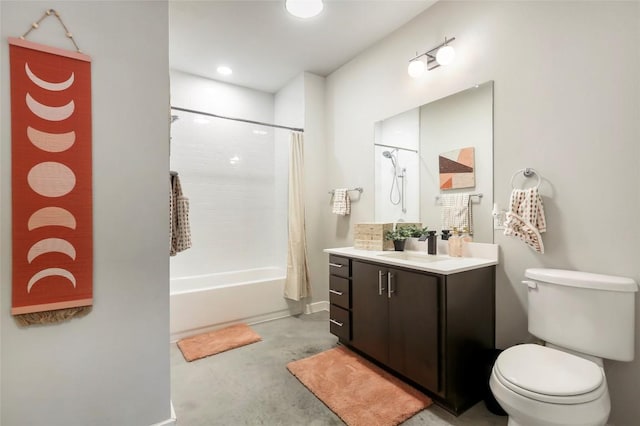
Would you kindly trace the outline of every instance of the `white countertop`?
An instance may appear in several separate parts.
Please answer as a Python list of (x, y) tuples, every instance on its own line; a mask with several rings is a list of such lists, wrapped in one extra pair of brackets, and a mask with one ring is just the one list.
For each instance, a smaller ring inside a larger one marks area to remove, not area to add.
[(423, 251), (417, 251), (407, 250), (403, 252), (387, 251), (379, 251), (356, 249), (352, 247), (334, 248), (325, 249), (324, 252), (337, 255), (412, 269), (446, 275), (462, 272), (498, 264), (498, 248), (497, 244), (475, 243), (469, 243), (464, 257), (451, 257), (446, 254), (429, 255)]

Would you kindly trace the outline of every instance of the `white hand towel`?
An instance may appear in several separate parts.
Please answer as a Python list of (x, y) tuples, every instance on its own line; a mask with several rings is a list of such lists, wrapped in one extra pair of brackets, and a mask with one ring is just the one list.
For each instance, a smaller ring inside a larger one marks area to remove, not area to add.
[(473, 221), (471, 203), (471, 198), (469, 193), (461, 193), (457, 194), (444, 194), (440, 196), (442, 229), (447, 229), (451, 230), (455, 227), (461, 230), (466, 227), (468, 230), (470, 235), (473, 235)]
[(537, 252), (544, 253), (544, 247), (541, 234), (546, 231), (546, 221), (544, 211), (543, 203), (537, 187), (525, 189), (514, 189), (511, 194), (510, 209), (506, 216), (505, 228), (504, 235), (518, 237)]
[(351, 201), (348, 194), (348, 189), (343, 188), (341, 189), (335, 189), (334, 192), (333, 203), (333, 207), (332, 212), (335, 214), (344, 216), (350, 214), (351, 206)]

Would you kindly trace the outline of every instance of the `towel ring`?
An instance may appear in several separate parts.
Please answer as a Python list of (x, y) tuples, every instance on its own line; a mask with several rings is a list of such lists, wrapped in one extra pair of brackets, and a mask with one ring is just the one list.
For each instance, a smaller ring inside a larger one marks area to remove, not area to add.
[(541, 179), (540, 175), (535, 169), (531, 168), (524, 168), (526, 169), (521, 169), (515, 172), (512, 176), (511, 181), (511, 185), (513, 189), (515, 189), (514, 182), (515, 177), (519, 174), (522, 173), (526, 179), (527, 178), (532, 177), (534, 174), (537, 178), (537, 183), (535, 187), (538, 189), (541, 183)]

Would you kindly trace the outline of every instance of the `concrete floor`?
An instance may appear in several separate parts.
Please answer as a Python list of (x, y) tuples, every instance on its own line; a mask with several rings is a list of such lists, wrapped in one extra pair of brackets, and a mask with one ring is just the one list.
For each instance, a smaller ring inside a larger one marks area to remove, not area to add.
[[(176, 345), (171, 344), (171, 376), (172, 398), (179, 426), (210, 426), (214, 425), (235, 426), (245, 425), (292, 426), (344, 425), (342, 421), (285, 369), (288, 362), (304, 358), (335, 346), (338, 340), (328, 332), (328, 312), (286, 318), (254, 325), (253, 329), (262, 336), (263, 341), (189, 363), (185, 361)], [(403, 423), (403, 426), (429, 425), (434, 426), (454, 425), (459, 426), (505, 426), (508, 418), (492, 415), (481, 402), (459, 417), (455, 417), (434, 404)]]

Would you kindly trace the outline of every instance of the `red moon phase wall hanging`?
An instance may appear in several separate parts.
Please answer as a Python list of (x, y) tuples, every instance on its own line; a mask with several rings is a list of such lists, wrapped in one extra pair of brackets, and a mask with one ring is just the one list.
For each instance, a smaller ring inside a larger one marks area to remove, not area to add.
[(12, 315), (19, 315), (91, 306), (93, 301), (92, 170), (91, 73), (91, 58), (83, 54), (38, 44), (17, 38), (10, 38), (12, 165)]

